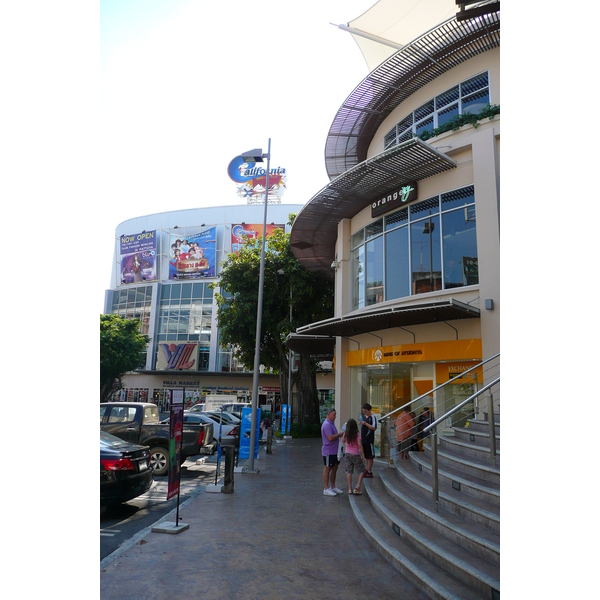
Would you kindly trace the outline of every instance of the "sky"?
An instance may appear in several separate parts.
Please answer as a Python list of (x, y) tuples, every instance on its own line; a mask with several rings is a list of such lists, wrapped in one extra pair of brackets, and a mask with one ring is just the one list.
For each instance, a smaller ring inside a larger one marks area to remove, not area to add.
[(309, 0), (298, 4), (267, 0), (250, 4), (236, 0), (212, 4), (191, 0), (100, 0), (100, 39), (102, 176), (100, 184), (103, 209), (94, 225), (99, 233), (98, 306), (103, 308), (104, 290), (109, 288), (116, 226), (129, 218), (160, 212), (206, 206), (245, 204), (226, 172), (230, 160), (247, 150), (261, 147), (265, 153), (271, 138), (271, 167), (286, 168), (287, 184), (281, 203), (305, 203), (329, 182), (323, 161), (326, 135), (340, 105), (368, 73), (367, 65), (353, 37), (329, 23), (346, 24), (372, 6), (375, 0)]

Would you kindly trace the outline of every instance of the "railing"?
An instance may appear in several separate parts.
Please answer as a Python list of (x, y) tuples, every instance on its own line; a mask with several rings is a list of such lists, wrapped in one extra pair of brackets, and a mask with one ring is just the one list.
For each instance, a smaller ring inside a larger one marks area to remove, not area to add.
[[(473, 419), (482, 412), (482, 406), (478, 396), (474, 395), (480, 385), (498, 376), (499, 372), (499, 353), (466, 370), (457, 372), (455, 378), (443, 383), (392, 411), (380, 417), (380, 422), (382, 427), (383, 443), (389, 445), (389, 460), (392, 464), (394, 460), (396, 443), (394, 422), (392, 418), (396, 416), (402, 410), (407, 407), (417, 416), (425, 405), (433, 409), (433, 418), (440, 414), (442, 419), (447, 419), (446, 423), (447, 427), (457, 426), (469, 419)], [(462, 402), (462, 400), (473, 396), (472, 402)], [(462, 409), (453, 410), (459, 401)]]
[(444, 421), (453, 414), (461, 410), (464, 405), (489, 392), (489, 398), (487, 404), (487, 415), (489, 436), (490, 452), (490, 456), (496, 465), (497, 456), (495, 432), (495, 419), (494, 396), (493, 388), (497, 385), (496, 400), (498, 400), (500, 381), (500, 376), (498, 378), (486, 385), (470, 397), (457, 405), (442, 417), (438, 419), (423, 429), (424, 434), (430, 432), (432, 457), (431, 463), (432, 467), (432, 481), (433, 499), (436, 504), (436, 510), (439, 505), (438, 457), (437, 454), (438, 438), (437, 427)]

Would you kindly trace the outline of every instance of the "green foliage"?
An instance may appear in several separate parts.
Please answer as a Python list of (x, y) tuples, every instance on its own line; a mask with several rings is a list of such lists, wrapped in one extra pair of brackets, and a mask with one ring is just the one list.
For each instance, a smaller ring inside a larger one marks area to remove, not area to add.
[(477, 129), (479, 122), (486, 118), (492, 120), (496, 115), (500, 114), (500, 107), (497, 105), (489, 105), (489, 104), (477, 114), (469, 113), (458, 115), (443, 125), (430, 131), (426, 131), (419, 135), (418, 137), (424, 141), (451, 130), (455, 131), (466, 124), (470, 124)]
[[(266, 244), (261, 335), (261, 364), (268, 368), (287, 371), (287, 365), (284, 361), (287, 350), (284, 343), (286, 336), (300, 326), (333, 316), (333, 283), (322, 274), (307, 271), (296, 259), (289, 244), (289, 234), (277, 229), (268, 239)], [(220, 293), (215, 293), (218, 309), (217, 314), (222, 345), (234, 346), (236, 355), (248, 369), (253, 369), (255, 346), (261, 247), (262, 239), (252, 240), (236, 254), (231, 254), (223, 261), (220, 282), (212, 287), (220, 287)], [(292, 319), (290, 322), (290, 303), (292, 307)]]
[(100, 384), (101, 400), (105, 399), (113, 390), (114, 383), (125, 373), (139, 367), (145, 353), (149, 339), (146, 335), (140, 333), (140, 321), (136, 319), (128, 320), (118, 315), (111, 314), (109, 315), (100, 315)]

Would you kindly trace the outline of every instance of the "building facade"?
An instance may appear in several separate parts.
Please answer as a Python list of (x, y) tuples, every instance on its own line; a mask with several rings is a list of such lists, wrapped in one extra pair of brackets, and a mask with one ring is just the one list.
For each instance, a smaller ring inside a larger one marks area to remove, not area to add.
[[(263, 236), (264, 203), (172, 211), (137, 217), (121, 223), (116, 229), (110, 289), (105, 292), (104, 314), (118, 314), (126, 318), (140, 319), (142, 332), (148, 335), (150, 340), (144, 362), (139, 369), (124, 376), (122, 388), (114, 394), (120, 400), (155, 402), (163, 412), (168, 410), (170, 390), (184, 387), (186, 405), (192, 405), (208, 394), (236, 395), (241, 401), (250, 401), (252, 392), (252, 372), (245, 369), (236, 359), (232, 348), (220, 346), (216, 299), (210, 285), (219, 281), (220, 264), (231, 251), (235, 252), (245, 237)], [(259, 382), (259, 405), (271, 405), (274, 409), (280, 401), (279, 375), (261, 371)], [(267, 236), (276, 226), (288, 230), (288, 215), (299, 212), (303, 205), (291, 204), (269, 204)], [(318, 377), (319, 393), (323, 401), (332, 402), (333, 377), (330, 371)]]
[[(288, 337), (288, 346), (296, 351), (319, 344), (334, 348), (335, 396), (339, 422), (359, 417), (362, 404), (368, 401), (380, 417), (500, 352), (500, 199), (500, 16), (493, 3), (488, 12), (466, 20), (454, 16), (424, 31), (373, 69), (348, 97), (333, 121), (326, 141), (325, 160), (331, 182), (313, 197), (298, 214), (290, 233), (295, 255), (308, 269), (328, 271), (335, 280), (335, 318), (306, 326)], [(476, 370), (470, 382), (454, 386), (451, 402), (458, 403), (483, 385), (484, 373)], [(433, 413), (443, 415), (450, 407), (442, 407), (436, 395), (432, 394)], [(478, 406), (468, 409), (477, 417)], [(388, 22), (396, 22), (395, 15), (389, 14)]]

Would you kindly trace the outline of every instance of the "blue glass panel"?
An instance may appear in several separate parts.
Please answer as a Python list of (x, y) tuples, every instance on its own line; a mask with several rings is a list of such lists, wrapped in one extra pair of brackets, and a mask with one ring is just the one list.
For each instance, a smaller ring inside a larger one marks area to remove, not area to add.
[(412, 224), (410, 233), (411, 237), (412, 283), (412, 293), (417, 294), (442, 289), (441, 280), (441, 261), (439, 215)]
[(371, 305), (384, 301), (383, 268), (383, 237), (381, 236), (371, 241), (367, 242), (366, 247), (366, 305)]
[(403, 297), (410, 295), (409, 255), (408, 236), (408, 227), (404, 226), (392, 231), (385, 236), (386, 242), (386, 285), (385, 283), (386, 300)]
[(444, 285), (446, 289), (468, 285), (478, 284), (478, 262), (476, 232), (476, 223), (474, 207), (471, 206), (465, 219), (465, 209), (454, 210), (443, 214), (444, 281)]

